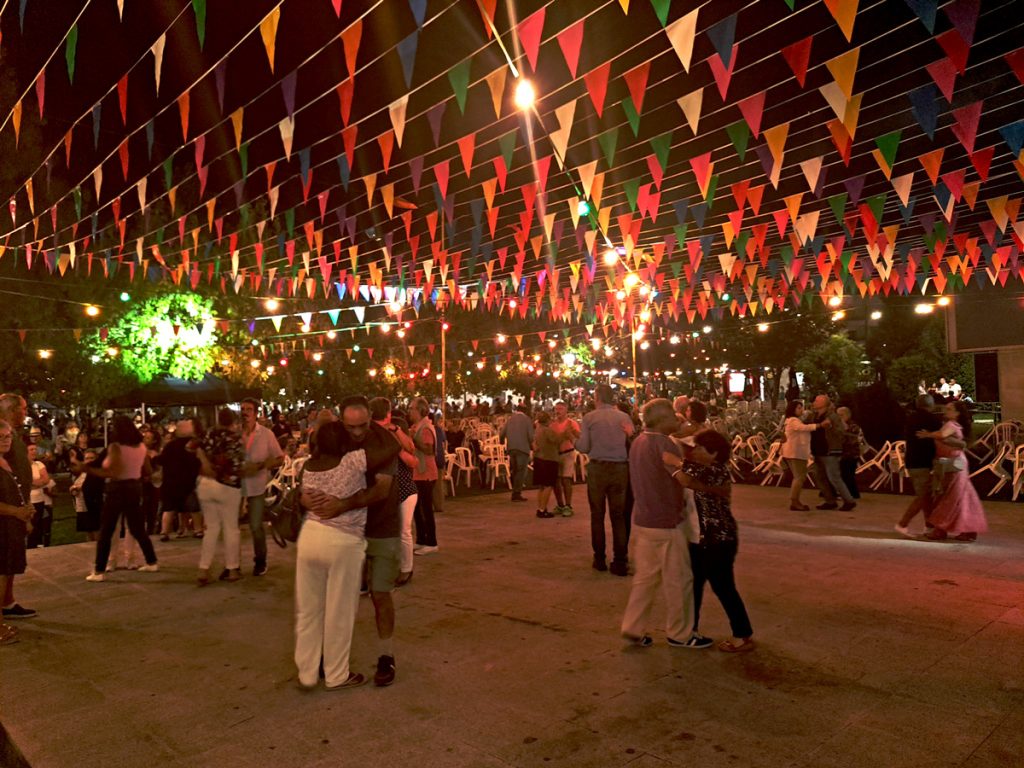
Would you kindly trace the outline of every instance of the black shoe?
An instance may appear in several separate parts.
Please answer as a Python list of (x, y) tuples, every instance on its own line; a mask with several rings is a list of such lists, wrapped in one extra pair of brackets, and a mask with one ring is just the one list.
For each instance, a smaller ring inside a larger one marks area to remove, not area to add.
[(844, 502), (840, 508), (839, 507), (840, 511), (851, 511), (857, 506), (856, 503), (851, 501), (852, 502)]
[(595, 557), (592, 564), (592, 568), (597, 571), (603, 572), (609, 570), (605, 560), (602, 558), (597, 558)]
[(16, 603), (9, 608), (2, 608), (2, 615), (3, 619), (25, 619), (32, 618), (37, 616), (37, 611), (24, 607)]
[(260, 577), (266, 575), (268, 571), (268, 567), (266, 562), (256, 561), (254, 565), (253, 572), (253, 577)]
[(390, 685), (394, 682), (396, 674), (396, 667), (394, 657), (389, 655), (381, 655), (378, 660), (377, 667), (374, 677), (374, 684), (378, 687), (385, 687)]
[(693, 649), (706, 649), (711, 647), (714, 641), (710, 638), (694, 633), (690, 638), (685, 641), (679, 641), (672, 638), (667, 638), (667, 643), (673, 647)]
[(628, 563), (617, 561), (613, 561), (609, 568), (611, 574), (622, 577), (628, 576), (629, 571), (628, 568)]
[(548, 519), (553, 518), (555, 515), (547, 510), (542, 510), (538, 509), (536, 512), (536, 518)]
[(815, 509), (822, 510), (834, 510), (838, 508), (838, 505), (834, 502), (824, 502), (824, 503), (817, 505)]
[(516, 502), (523, 502), (528, 501), (526, 497), (521, 494), (512, 494), (511, 501)]

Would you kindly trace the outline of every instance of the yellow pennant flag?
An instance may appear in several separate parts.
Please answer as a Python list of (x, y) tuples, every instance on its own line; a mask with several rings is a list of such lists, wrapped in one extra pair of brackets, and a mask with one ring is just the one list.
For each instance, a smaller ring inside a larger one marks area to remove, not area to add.
[(16, 137), (16, 148), (20, 138), (20, 132), (22, 112), (22, 104), (20, 100), (14, 105), (12, 112), (12, 120)]
[(236, 144), (236, 150), (240, 149), (243, 121), (244, 107), (240, 107), (231, 114), (231, 120), (233, 125)]
[(260, 33), (267, 52), (271, 72), (274, 72), (276, 38), (280, 14), (280, 5), (268, 14), (260, 24)]

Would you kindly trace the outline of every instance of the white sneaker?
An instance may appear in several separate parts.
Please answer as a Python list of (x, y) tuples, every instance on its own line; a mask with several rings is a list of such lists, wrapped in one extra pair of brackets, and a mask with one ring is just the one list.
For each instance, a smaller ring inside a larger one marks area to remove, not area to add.
[(148, 564), (141, 566), (137, 569), (140, 572), (150, 573), (159, 571), (159, 566), (157, 562), (152, 564)]
[(415, 555), (425, 555), (438, 552), (440, 548), (435, 545), (433, 546), (422, 546), (415, 549), (414, 552)]
[(101, 582), (105, 581), (105, 573), (99, 573), (93, 572), (86, 576), (86, 581), (93, 582)]

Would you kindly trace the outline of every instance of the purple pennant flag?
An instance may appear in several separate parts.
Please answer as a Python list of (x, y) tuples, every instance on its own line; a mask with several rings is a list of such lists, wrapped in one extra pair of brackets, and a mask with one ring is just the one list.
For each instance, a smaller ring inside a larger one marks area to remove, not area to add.
[(710, 27), (706, 33), (726, 69), (729, 69), (734, 44), (737, 18), (735, 13)]
[(441, 123), (447, 102), (441, 102), (431, 108), (428, 114), (428, 120), (430, 124), (435, 147), (439, 146)]
[(769, 147), (765, 144), (756, 146), (755, 150), (759, 158), (765, 173), (767, 176), (771, 177), (773, 166), (774, 168), (774, 158)]
[(820, 170), (815, 189), (813, 191), (815, 198), (820, 199), (822, 195), (826, 179), (828, 167), (823, 165)]
[(980, 0), (955, 0), (943, 9), (946, 14), (963, 39), (970, 45), (973, 41), (980, 5)]
[(852, 205), (857, 206), (864, 186), (865, 180), (864, 176), (861, 175), (844, 180), (844, 185), (849, 195), (850, 201)]
[(396, 48), (402, 65), (406, 88), (411, 88), (411, 84), (416, 53), (418, 42), (419, 29), (417, 29), (397, 44)]
[(416, 21), (416, 24), (418, 28), (422, 27), (424, 23), (427, 3), (426, 0), (409, 0), (410, 9)]
[(424, 159), (422, 156), (418, 156), (409, 161), (409, 165), (414, 192), (418, 194), (420, 190), (421, 180), (424, 164)]
[(224, 110), (224, 100), (226, 81), (226, 71), (227, 61), (226, 59), (217, 65), (214, 71), (215, 79), (215, 83), (219, 108), (222, 114)]
[(293, 117), (295, 110), (295, 106), (297, 83), (297, 71), (293, 71), (284, 78), (281, 82), (282, 92), (287, 115)]

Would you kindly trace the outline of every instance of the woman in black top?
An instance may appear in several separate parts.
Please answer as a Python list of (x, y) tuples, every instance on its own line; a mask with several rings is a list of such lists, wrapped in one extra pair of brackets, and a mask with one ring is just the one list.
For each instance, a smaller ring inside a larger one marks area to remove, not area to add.
[(684, 464), (679, 457), (667, 452), (663, 455), (664, 461), (674, 469), (673, 475), (683, 486), (693, 490), (700, 526), (700, 542), (689, 545), (693, 577), (694, 607), (694, 632), (697, 636), (704, 585), (707, 581), (728, 615), (733, 637), (718, 644), (720, 651), (732, 653), (754, 650), (753, 631), (743, 602), (736, 587), (733, 568), (738, 548), (738, 528), (731, 511), (731, 480), (728, 465), (731, 450), (729, 441), (718, 432), (709, 430), (693, 435), (693, 446), (687, 452), (687, 460)]

